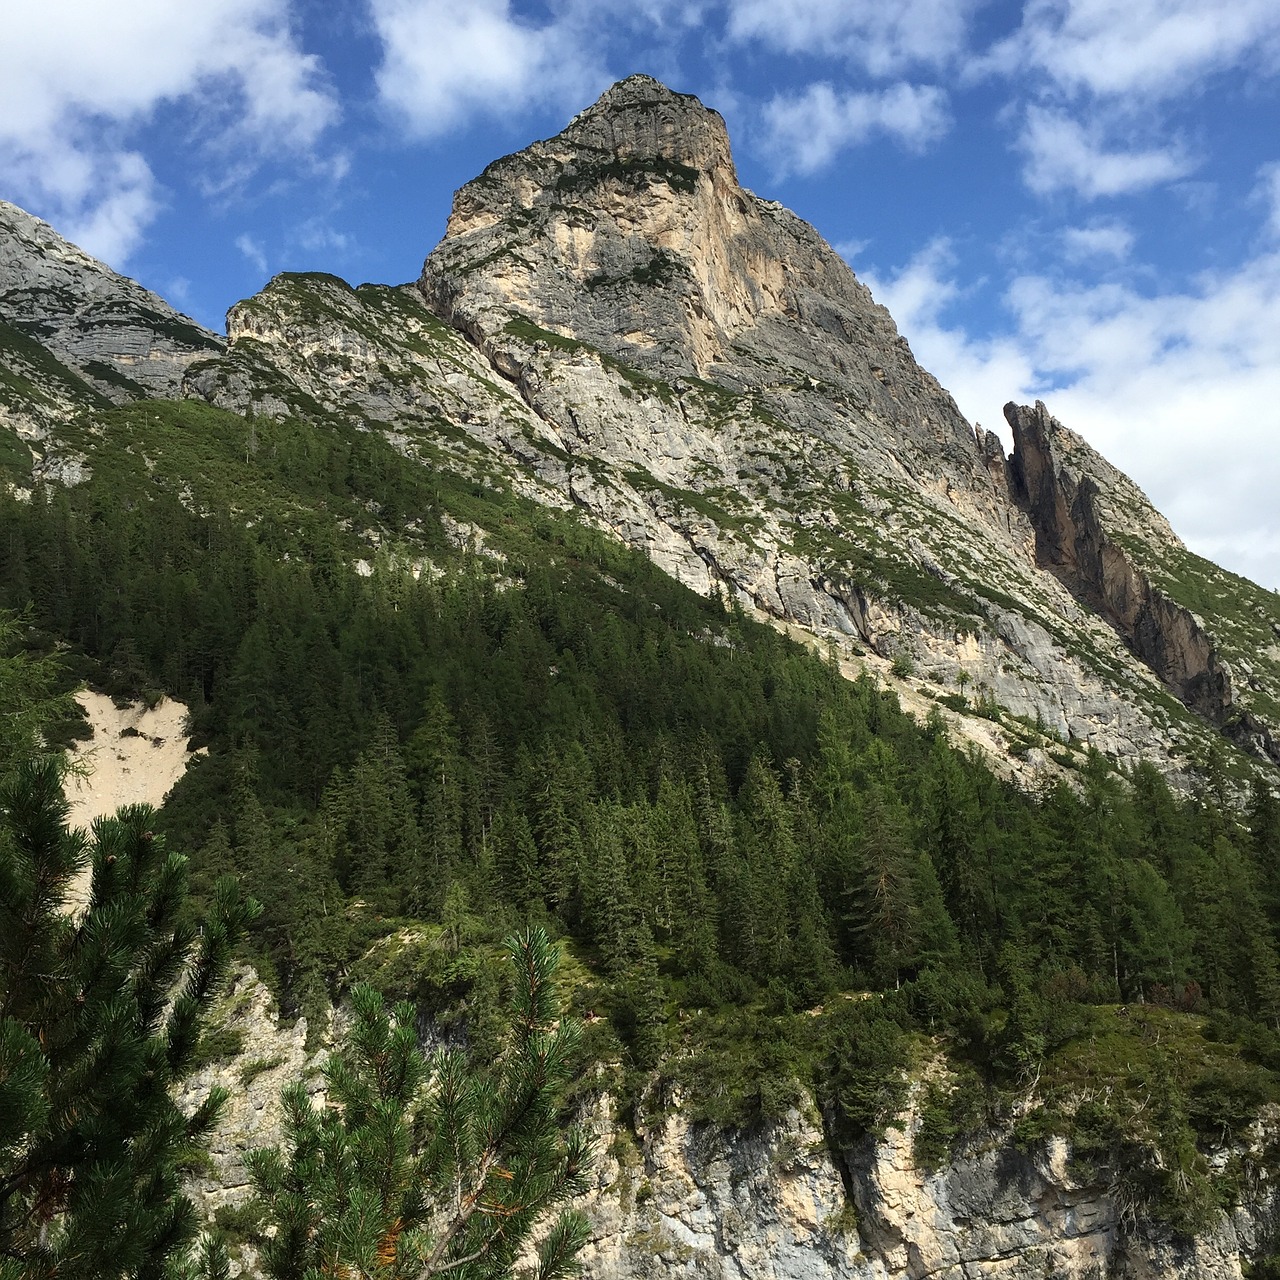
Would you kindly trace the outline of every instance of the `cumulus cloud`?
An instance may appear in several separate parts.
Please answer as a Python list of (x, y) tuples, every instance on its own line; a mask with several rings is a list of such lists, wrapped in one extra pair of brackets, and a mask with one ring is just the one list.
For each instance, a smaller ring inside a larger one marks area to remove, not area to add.
[(1134, 234), (1124, 223), (1116, 221), (1091, 223), (1085, 226), (1066, 228), (1062, 234), (1064, 252), (1069, 261), (1080, 262), (1092, 259), (1111, 259), (1120, 262), (1128, 257), (1134, 245)]
[(1027, 159), (1022, 175), (1030, 189), (1041, 196), (1069, 190), (1088, 199), (1129, 194), (1183, 178), (1199, 164), (1165, 122), (1211, 87), (1211, 77), (1230, 71), (1237, 83), (1280, 73), (1280, 6), (1273, 0), (1239, 0), (1225, 7), (1216, 0), (1025, 0), (1019, 29), (964, 65), (968, 82), (995, 75), (1009, 79), (1016, 106), (1005, 117), (1021, 122), (1017, 145)]
[(1043, 73), (1067, 94), (1126, 95), (1157, 99), (1184, 93), (1207, 74), (1251, 60), (1273, 69), (1280, 54), (1280, 7), (1272, 0), (1235, 0), (1227, 6), (1216, 0), (1028, 0), (1018, 32), (996, 46), (984, 64), (1024, 77), (1030, 71)]
[(951, 124), (946, 95), (939, 87), (898, 83), (879, 91), (838, 92), (826, 82), (810, 85), (801, 95), (777, 95), (764, 107), (762, 149), (780, 173), (812, 174), (831, 162), (841, 150), (879, 135), (887, 136), (911, 150), (921, 151), (944, 134)]
[(1034, 105), (1027, 110), (1019, 145), (1025, 156), (1023, 179), (1031, 190), (1044, 196), (1061, 190), (1072, 191), (1090, 200), (1133, 193), (1181, 179), (1193, 170), (1196, 162), (1177, 146), (1131, 149), (1108, 148), (1098, 127), (1090, 128), (1063, 112)]
[(878, 300), (889, 306), (920, 361), (952, 392), (964, 414), (989, 426), (1002, 425), (1000, 409), (1006, 400), (1044, 399), (1053, 413), (1138, 482), (1193, 548), (1271, 588), (1280, 588), (1280, 534), (1276, 521), (1275, 494), (1280, 491), (1280, 458), (1273, 444), (1280, 435), (1280, 252), (1263, 253), (1229, 272), (1202, 275), (1189, 288), (1146, 294), (1131, 285), (1023, 275), (1011, 280), (1003, 297), (1013, 321), (1006, 332), (979, 338), (948, 319), (948, 308), (963, 295), (947, 243), (935, 241), (902, 268), (883, 277), (862, 273)]
[(902, 268), (883, 275), (870, 270), (858, 273), (877, 301), (888, 308), (921, 365), (939, 378), (968, 418), (994, 430), (1002, 426), (1001, 408), (1010, 398), (1023, 399), (1033, 396), (1039, 382), (1030, 355), (1016, 335), (976, 338), (944, 319), (950, 307), (963, 296), (955, 277), (956, 259), (949, 241), (942, 237), (929, 243)]
[(871, 241), (866, 239), (855, 239), (832, 241), (832, 247), (850, 266), (854, 266), (855, 262), (866, 250), (870, 245)]
[(128, 5), (106, 5), (94, 0), (49, 0), (41, 5), (12, 7), (0, 47), (0, 165), (17, 188), (12, 194), (39, 206), (91, 251), (117, 262), (129, 256), (160, 204), (155, 178), (144, 158), (127, 144), (131, 132), (151, 120), (163, 103), (192, 106), (202, 122), (202, 146), (230, 154), (242, 165), (246, 155), (309, 148), (338, 116), (317, 59), (300, 51), (290, 28), (287, 0), (225, 0), (217, 6), (185, 5), (172, 0), (132, 0)]
[(1148, 296), (1118, 285), (1060, 285), (1035, 276), (1015, 281), (1009, 296), (1022, 340), (1029, 346), (1055, 403), (1055, 412), (1144, 485), (1187, 540), (1271, 587), (1280, 587), (1280, 558), (1267, 550), (1257, 531), (1270, 528), (1273, 550), (1276, 533), (1275, 495), (1280, 489), (1280, 461), (1273, 444), (1280, 434), (1280, 253), (1259, 256), (1231, 272), (1203, 276), (1191, 289)]
[(977, 0), (898, 0), (894, 4), (878, 0), (730, 0), (727, 30), (732, 41), (755, 41), (789, 54), (824, 54), (846, 58), (875, 76), (893, 76), (912, 66), (941, 67), (953, 61), (965, 48), (970, 14), (978, 7)]
[(264, 247), (259, 241), (246, 232), (238, 236), (235, 241), (235, 246), (257, 271), (265, 275), (268, 270), (268, 263)]
[[(384, 49), (376, 80), (380, 99), (416, 137), (436, 137), (476, 114), (499, 115), (536, 102), (578, 100), (603, 87), (608, 78), (594, 53), (587, 12), (573, 4), (542, 25), (521, 20), (513, 11), (510, 0), (471, 0), (464, 5), (452, 0), (370, 0), (375, 29)], [(649, 0), (650, 16), (657, 21), (669, 6)]]

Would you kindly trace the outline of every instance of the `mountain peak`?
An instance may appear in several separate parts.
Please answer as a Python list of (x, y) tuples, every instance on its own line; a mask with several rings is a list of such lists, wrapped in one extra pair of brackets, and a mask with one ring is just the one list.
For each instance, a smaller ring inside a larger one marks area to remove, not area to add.
[(663, 160), (702, 172), (719, 171), (725, 179), (736, 185), (726, 124), (718, 112), (703, 105), (695, 95), (678, 93), (648, 75), (634, 75), (614, 84), (590, 107), (579, 114), (558, 137), (590, 150), (606, 152), (621, 160), (646, 158)]
[[(509, 346), (513, 320), (583, 343), (665, 378), (691, 375), (741, 388), (775, 380), (777, 366), (790, 366), (815, 379), (845, 381), (851, 365), (870, 398), (882, 396), (886, 371), (911, 358), (890, 319), (814, 229), (776, 203), (760, 199), (738, 184), (724, 118), (691, 95), (676, 93), (649, 76), (633, 76), (613, 86), (555, 136), (497, 160), (457, 193), (444, 240), (427, 259), (419, 285), (431, 308), (463, 329), (497, 358), (519, 366), (520, 355), (500, 356), (497, 349)], [(951, 407), (944, 430), (972, 454), (971, 433)]]

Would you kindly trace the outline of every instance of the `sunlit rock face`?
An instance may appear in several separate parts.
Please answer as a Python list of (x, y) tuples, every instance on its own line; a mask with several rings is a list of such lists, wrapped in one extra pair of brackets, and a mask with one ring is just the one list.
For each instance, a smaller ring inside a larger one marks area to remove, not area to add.
[[(1167, 1229), (1136, 1220), (1115, 1188), (1073, 1173), (1066, 1142), (1057, 1138), (1021, 1150), (1007, 1129), (974, 1134), (962, 1153), (935, 1169), (918, 1166), (912, 1147), (922, 1119), (923, 1081), (916, 1082), (897, 1126), (848, 1150), (833, 1149), (816, 1109), (798, 1106), (779, 1118), (733, 1131), (691, 1121), (678, 1095), (636, 1132), (620, 1126), (608, 1094), (592, 1100), (581, 1120), (598, 1134), (593, 1188), (577, 1203), (591, 1223), (591, 1238), (580, 1256), (585, 1280), (739, 1280), (743, 1276), (787, 1280), (970, 1280), (991, 1277), (1013, 1280), (1240, 1280), (1244, 1264), (1266, 1247), (1274, 1194), (1266, 1178), (1251, 1184), (1238, 1206), (1197, 1239), (1180, 1239)], [(245, 1205), (252, 1193), (245, 1151), (281, 1141), (281, 1085), (302, 1078), (315, 1102), (324, 1101), (323, 1051), (307, 1049), (307, 1023), (280, 1026), (269, 994), (252, 970), (242, 967), (214, 1013), (217, 1026), (239, 1039), (237, 1054), (206, 1066), (189, 1081), (184, 1096), (192, 1107), (216, 1084), (232, 1095), (212, 1138), (209, 1166), (188, 1187), (204, 1217)], [(1273, 1136), (1259, 1126), (1248, 1147), (1216, 1154), (1217, 1163), (1256, 1160)], [(246, 1276), (261, 1275), (253, 1249), (245, 1246), (236, 1260)]]
[[(496, 161), (457, 193), (446, 233), (412, 287), (352, 286), (324, 274), (282, 276), (228, 313), (229, 351), (190, 365), (183, 390), (234, 410), (277, 416), (335, 414), (382, 431), (405, 453), (476, 476), (500, 474), (519, 492), (554, 506), (572, 505), (697, 591), (720, 594), (835, 653), (850, 675), (870, 668), (922, 716), (935, 711), (1004, 770), (1029, 781), (1062, 771), (1094, 748), (1122, 762), (1153, 758), (1175, 781), (1223, 730), (1263, 760), (1270, 756), (1265, 698), (1240, 711), (1239, 653), (1265, 685), (1280, 616), (1268, 594), (1196, 562), (1133, 484), (1057, 423), (1034, 448), (1031, 408), (1010, 418), (1020, 445), (1009, 459), (996, 435), (969, 425), (843, 260), (801, 219), (739, 186), (722, 117), (693, 98), (639, 75), (614, 86), (556, 136)], [(1217, 620), (1188, 609), (1172, 585), (1137, 618), (1114, 606), (1123, 590), (1143, 594), (1111, 552), (1143, 542), (1142, 573), (1153, 586), (1173, 559), (1201, 598), (1225, 591), (1272, 638), (1220, 633)], [(1081, 554), (1107, 560), (1111, 606), (1077, 573)], [(1068, 519), (1073, 503), (1108, 540), (1079, 543)]]

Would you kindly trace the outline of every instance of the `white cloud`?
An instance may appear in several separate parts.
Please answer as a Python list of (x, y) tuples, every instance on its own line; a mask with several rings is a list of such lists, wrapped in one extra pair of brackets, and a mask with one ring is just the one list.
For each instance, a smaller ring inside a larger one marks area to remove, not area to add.
[(257, 271), (265, 275), (268, 270), (268, 263), (264, 247), (260, 242), (247, 233), (243, 233), (235, 239), (235, 246)]
[(904, 267), (885, 276), (865, 271), (858, 273), (877, 301), (888, 308), (919, 363), (935, 375), (952, 395), (964, 415), (988, 428), (999, 430), (1003, 424), (1000, 408), (1010, 399), (1031, 398), (1039, 384), (1028, 353), (1014, 335), (979, 340), (944, 322), (943, 315), (962, 295), (954, 276), (956, 262), (948, 240), (941, 239), (931, 242)]
[(1069, 94), (1136, 95), (1150, 100), (1184, 94), (1209, 73), (1254, 61), (1272, 69), (1280, 52), (1280, 6), (1273, 0), (1234, 0), (1226, 6), (1218, 0), (1028, 0), (1019, 31), (996, 47), (984, 64), (1024, 78), (1043, 71), (1059, 89)]
[(978, 339), (947, 318), (947, 308), (963, 297), (946, 242), (935, 242), (899, 271), (880, 278), (864, 276), (878, 300), (889, 306), (920, 361), (954, 394), (963, 413), (989, 427), (1002, 426), (1001, 407), (1008, 400), (1045, 399), (1051, 411), (1140, 484), (1193, 548), (1271, 588), (1280, 587), (1280, 527), (1275, 498), (1280, 485), (1280, 315), (1280, 252), (1263, 253), (1230, 272), (1202, 276), (1186, 289), (1149, 295), (1123, 284), (1063, 282), (1030, 273), (1013, 280), (1005, 297), (1015, 323), (1008, 332)]
[(335, 254), (342, 257), (348, 256), (356, 246), (350, 236), (331, 227), (321, 217), (312, 217), (300, 224), (293, 232), (291, 238), (299, 248), (312, 253)]
[(209, 148), (243, 165), (246, 156), (311, 148), (338, 113), (317, 59), (300, 51), (289, 27), (288, 0), (223, 0), (217, 5), (189, 5), (176, 0), (134, 0), (119, 6), (92, 0), (50, 0), (38, 6), (9, 6), (0, 51), (0, 164), (18, 188), (10, 194), (39, 206), (91, 251), (119, 263), (134, 248), (159, 205), (154, 176), (143, 157), (127, 144), (132, 130), (149, 122), (163, 104), (182, 103), (199, 114), (205, 159)]
[(1010, 294), (1022, 341), (1030, 348), (1053, 402), (1053, 411), (1142, 484), (1184, 537), (1268, 586), (1280, 587), (1280, 557), (1266, 550), (1256, 531), (1269, 528), (1273, 544), (1277, 534), (1276, 492), (1280, 492), (1280, 458), (1274, 443), (1280, 436), (1280, 254), (1268, 254), (1245, 263), (1235, 272), (1203, 276), (1191, 289), (1149, 297), (1115, 285), (1061, 287), (1034, 276), (1015, 282)]
[(962, 67), (969, 83), (995, 73), (1008, 79), (1017, 108), (1006, 115), (1023, 123), (1017, 145), (1027, 159), (1022, 174), (1029, 188), (1041, 196), (1069, 190), (1089, 199), (1131, 194), (1185, 178), (1200, 162), (1165, 125), (1172, 104), (1182, 111), (1209, 87), (1210, 78), (1230, 71), (1235, 84), (1280, 73), (1280, 5), (1274, 0), (1236, 0), (1225, 6), (1218, 0), (1026, 0), (1018, 30)]
[(616, 16), (616, 20), (626, 22), (633, 27), (647, 28), (652, 35), (668, 32), (679, 33), (701, 25), (713, 0), (627, 0), (624, 11)]
[(1069, 261), (1080, 262), (1092, 259), (1112, 259), (1120, 262), (1128, 257), (1134, 244), (1134, 233), (1121, 221), (1094, 222), (1082, 227), (1070, 227), (1063, 231), (1062, 238), (1065, 255)]
[(829, 83), (816, 83), (799, 96), (777, 95), (764, 107), (762, 149), (780, 173), (813, 173), (830, 163), (842, 149), (866, 141), (877, 134), (890, 137), (912, 150), (920, 151), (945, 134), (950, 124), (946, 94), (937, 87), (899, 83), (879, 91), (837, 93)]
[(861, 256), (870, 245), (871, 241), (867, 239), (847, 239), (849, 240), (834, 241), (831, 246), (850, 266), (854, 265), (855, 260)]
[[(136, 245), (142, 230), (153, 219), (160, 206), (153, 177), (143, 157), (133, 151), (114, 151), (92, 159), (82, 180), (78, 172), (72, 175), (70, 189), (78, 194), (83, 191), (91, 198), (79, 201), (67, 211), (69, 218), (61, 229), (68, 239), (107, 261), (124, 261)], [(67, 167), (75, 171), (80, 166), (76, 163)], [(82, 158), (77, 154), (72, 159), (77, 162)], [(37, 185), (44, 175), (35, 177)]]
[(979, 5), (976, 0), (811, 0), (729, 0), (728, 34), (733, 41), (758, 41), (784, 53), (833, 55), (848, 59), (876, 76), (892, 76), (912, 66), (940, 67), (951, 63), (965, 48), (969, 15)]
[(1191, 172), (1196, 163), (1177, 146), (1124, 150), (1107, 148), (1100, 128), (1089, 128), (1060, 111), (1032, 105), (1027, 111), (1019, 146), (1026, 156), (1023, 177), (1030, 190), (1045, 196), (1060, 190), (1074, 191), (1087, 199), (1128, 194), (1177, 180)]
[[(476, 114), (500, 115), (535, 102), (578, 100), (605, 85), (608, 78), (596, 62), (588, 11), (572, 4), (549, 22), (539, 25), (522, 21), (514, 14), (509, 0), (382, 0), (370, 0), (374, 25), (384, 53), (375, 77), (381, 101), (418, 137), (438, 136)], [(651, 2), (650, 7), (657, 15), (666, 7)]]

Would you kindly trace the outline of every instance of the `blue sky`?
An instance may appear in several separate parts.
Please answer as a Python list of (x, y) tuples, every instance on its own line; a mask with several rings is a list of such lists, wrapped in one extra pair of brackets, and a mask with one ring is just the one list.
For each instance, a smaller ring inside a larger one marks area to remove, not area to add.
[(796, 209), (844, 253), (970, 418), (998, 428), (1005, 400), (1037, 398), (1140, 482), (1193, 548), (1275, 589), (1280, 580), (1280, 0), (710, 0), (221, 0), (217, 5), (186, 0), (46, 0), (38, 6), (4, 0), (6, 39), (0, 47), (0, 192), (216, 329), (227, 307), (282, 269), (327, 269), (352, 280), (411, 280), (442, 233), (453, 190), (497, 156), (555, 132), (616, 78), (646, 70), (726, 115), (743, 184)]

